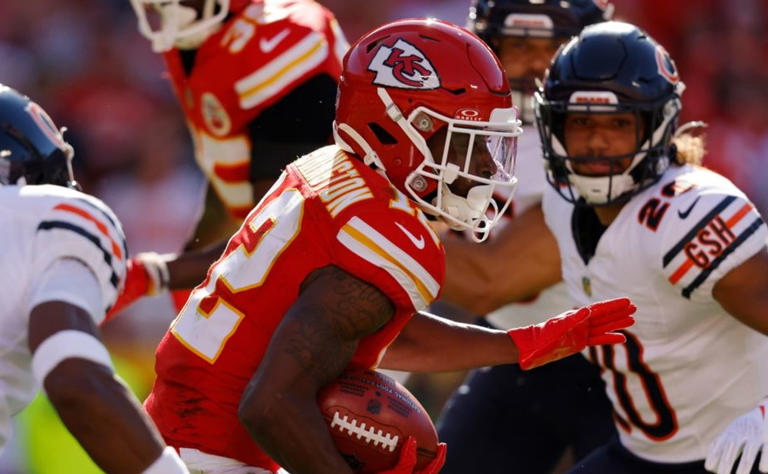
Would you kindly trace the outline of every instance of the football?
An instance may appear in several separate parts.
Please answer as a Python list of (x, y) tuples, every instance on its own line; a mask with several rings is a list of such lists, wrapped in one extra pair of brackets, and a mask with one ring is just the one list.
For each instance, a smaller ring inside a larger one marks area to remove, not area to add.
[(317, 400), (338, 450), (356, 473), (365, 474), (393, 468), (397, 464), (400, 450), (408, 436), (415, 436), (417, 443), (417, 470), (426, 467), (436, 454), (438, 440), (436, 430), (428, 414), (415, 397), (403, 386), (392, 378), (374, 371), (345, 371), (338, 379), (319, 391)]

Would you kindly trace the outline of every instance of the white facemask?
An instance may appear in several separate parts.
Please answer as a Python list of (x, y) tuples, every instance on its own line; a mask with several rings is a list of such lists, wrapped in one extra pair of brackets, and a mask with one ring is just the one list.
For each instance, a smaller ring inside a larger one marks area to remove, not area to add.
[[(229, 11), (229, 0), (206, 0), (200, 15), (194, 8), (182, 5), (179, 0), (130, 0), (136, 13), (140, 33), (152, 42), (152, 47), (155, 52), (162, 52), (167, 51), (175, 47), (181, 49), (194, 49), (198, 47), (212, 34), (218, 30)], [(160, 25), (156, 29), (151, 25), (147, 15), (147, 8), (153, 9), (160, 14)]]

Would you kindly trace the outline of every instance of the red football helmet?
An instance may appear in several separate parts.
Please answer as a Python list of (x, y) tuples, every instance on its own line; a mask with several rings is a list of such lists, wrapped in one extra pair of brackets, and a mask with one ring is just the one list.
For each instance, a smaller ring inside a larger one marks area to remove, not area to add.
[[(516, 182), (513, 174), (517, 137), (522, 132), (504, 71), (497, 58), (481, 39), (463, 28), (436, 19), (407, 19), (389, 23), (365, 35), (351, 47), (344, 59), (333, 135), (338, 146), (361, 157), (365, 163), (379, 169), (394, 186), (416, 201), (427, 213), (443, 218), (452, 228), (472, 230), (476, 240), (483, 240), (510, 202)], [(509, 187), (509, 200), (499, 206), (492, 200), (493, 191)]]
[[(152, 47), (155, 52), (164, 52), (176, 47), (187, 49), (196, 48), (211, 34), (217, 30), (229, 13), (239, 11), (246, 7), (253, 0), (198, 0), (200, 4), (200, 13), (193, 7), (182, 4), (182, 0), (130, 0), (137, 16), (140, 33), (152, 42)], [(153, 10), (160, 16), (159, 21), (151, 22), (147, 14), (149, 10)]]

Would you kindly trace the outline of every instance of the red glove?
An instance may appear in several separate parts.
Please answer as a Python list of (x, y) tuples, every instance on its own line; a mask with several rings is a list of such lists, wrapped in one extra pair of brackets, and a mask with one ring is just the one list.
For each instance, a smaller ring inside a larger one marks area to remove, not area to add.
[(401, 449), (399, 459), (397, 465), (392, 469), (384, 471), (380, 471), (379, 474), (438, 474), (445, 461), (447, 447), (445, 443), (439, 443), (437, 447), (437, 451), (435, 459), (429, 465), (423, 469), (418, 471), (414, 470), (417, 460), (416, 452), (417, 448), (417, 443), (415, 437), (409, 436)]
[(124, 285), (116, 301), (107, 314), (104, 322), (108, 321), (125, 308), (143, 296), (153, 296), (168, 291), (169, 272), (164, 257), (154, 252), (136, 254), (127, 261), (126, 268), (126, 277)]
[(588, 345), (598, 345), (622, 343), (626, 340), (624, 335), (613, 331), (631, 326), (635, 322), (631, 316), (637, 309), (627, 297), (595, 303), (551, 318), (541, 324), (511, 329), (507, 332), (519, 351), (518, 362), (524, 371), (566, 357), (582, 350)]

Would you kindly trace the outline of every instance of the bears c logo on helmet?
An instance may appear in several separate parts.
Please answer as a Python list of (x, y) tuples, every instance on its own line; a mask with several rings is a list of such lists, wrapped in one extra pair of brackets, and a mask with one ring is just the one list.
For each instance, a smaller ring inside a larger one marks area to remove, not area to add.
[(51, 119), (43, 109), (37, 104), (30, 101), (26, 107), (25, 110), (33, 119), (40, 129), (57, 148), (66, 149), (66, 144), (62, 136), (60, 131), (56, 128)]
[(661, 45), (657, 45), (656, 50), (656, 60), (659, 74), (672, 84), (677, 84), (679, 81), (679, 76), (674, 63), (665, 49)]
[(440, 80), (432, 64), (420, 49), (399, 38), (392, 46), (381, 45), (368, 67), (369, 71), (376, 73), (373, 84), (391, 87), (410, 89), (435, 89), (440, 87)]

